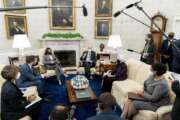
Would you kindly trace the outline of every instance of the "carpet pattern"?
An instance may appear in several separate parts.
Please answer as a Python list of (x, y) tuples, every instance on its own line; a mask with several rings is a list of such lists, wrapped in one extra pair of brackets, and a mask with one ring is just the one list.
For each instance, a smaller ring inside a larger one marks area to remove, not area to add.
[[(46, 81), (44, 90), (49, 94), (51, 94), (47, 97), (52, 100), (50, 101), (52, 102), (46, 102), (42, 103), (39, 118), (39, 120), (48, 120), (49, 115), (52, 109), (55, 105), (60, 104), (64, 105), (70, 108), (68, 98), (65, 81), (70, 79), (76, 75), (70, 75), (67, 77), (62, 76), (61, 78), (63, 82), (62, 81), (62, 85), (59, 85), (57, 81), (56, 80), (55, 81), (56, 77), (52, 77), (47, 80)], [(75, 115), (74, 115), (77, 120), (87, 120), (85, 119), (96, 114), (95, 108), (96, 110), (96, 105), (95, 103), (93, 104), (85, 104), (77, 106), (76, 110), (75, 111)], [(101, 93), (101, 80), (99, 79), (95, 79), (97, 80), (89, 80), (89, 83), (92, 89), (93, 90), (97, 97), (99, 97)], [(117, 109), (117, 114), (120, 114), (121, 110), (119, 109)]]

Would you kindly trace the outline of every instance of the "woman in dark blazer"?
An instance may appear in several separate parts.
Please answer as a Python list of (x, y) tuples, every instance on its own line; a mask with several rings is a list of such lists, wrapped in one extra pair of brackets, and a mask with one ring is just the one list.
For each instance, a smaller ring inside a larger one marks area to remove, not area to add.
[(178, 80), (174, 80), (176, 81), (173, 81), (172, 85), (172, 89), (175, 94), (176, 94), (176, 98), (173, 106), (171, 114), (172, 120), (180, 120), (180, 84)]
[(26, 112), (25, 107), (30, 102), (34, 100), (36, 98), (34, 97), (28, 97), (28, 99), (27, 99), (23, 97), (23, 93), (20, 90), (16, 85), (15, 79), (19, 77), (19, 71), (18, 67), (17, 67), (13, 65), (6, 65), (1, 72), (2, 77), (7, 81), (3, 84), (1, 92), (1, 120), (19, 120), (19, 119), (28, 115), (28, 112)]
[(161, 106), (170, 104), (169, 89), (167, 82), (163, 76), (167, 69), (165, 65), (161, 63), (156, 63), (151, 66), (151, 70), (153, 74), (144, 82), (144, 90), (140, 92), (137, 93), (137, 95), (145, 99), (143, 100), (127, 100), (124, 106), (123, 113), (122, 111), (121, 117), (129, 119), (135, 115), (138, 111), (139, 110), (146, 110), (155, 111)]
[(60, 62), (53, 53), (51, 48), (46, 48), (45, 51), (43, 58), (43, 63), (46, 69), (55, 70), (58, 82), (59, 82), (60, 85), (61, 83), (60, 76), (63, 72), (60, 65)]

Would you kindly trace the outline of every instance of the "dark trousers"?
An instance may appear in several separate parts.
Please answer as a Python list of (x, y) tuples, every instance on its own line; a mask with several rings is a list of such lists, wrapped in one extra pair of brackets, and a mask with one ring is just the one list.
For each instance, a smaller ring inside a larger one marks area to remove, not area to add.
[(91, 72), (90, 70), (92, 66), (90, 62), (84, 62), (83, 64), (85, 72), (85, 75), (89, 80)]
[(102, 86), (102, 92), (111, 92), (112, 86), (112, 84), (115, 79), (115, 77), (112, 77), (104, 76)]
[(166, 64), (168, 64), (169, 71), (172, 71), (172, 59), (168, 58), (170, 59), (167, 59), (163, 57), (161, 57), (161, 63)]

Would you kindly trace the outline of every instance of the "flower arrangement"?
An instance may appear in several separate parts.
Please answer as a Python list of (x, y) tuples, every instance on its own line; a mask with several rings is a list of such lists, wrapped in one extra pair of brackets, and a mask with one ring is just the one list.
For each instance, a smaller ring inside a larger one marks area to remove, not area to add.
[(56, 39), (67, 39), (65, 40), (79, 39), (79, 40), (84, 38), (83, 37), (80, 33), (74, 33), (68, 32), (70, 33), (46, 33), (41, 37), (44, 39), (52, 38), (51, 39), (53, 38)]

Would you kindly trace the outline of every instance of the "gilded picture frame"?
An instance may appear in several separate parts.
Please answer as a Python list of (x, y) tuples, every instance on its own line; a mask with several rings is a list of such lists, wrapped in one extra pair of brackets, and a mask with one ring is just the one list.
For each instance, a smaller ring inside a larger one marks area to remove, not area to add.
[[(26, 3), (25, 2), (27, 1), (23, 0), (3, 0), (4, 6), (5, 8), (9, 8), (20, 7), (25, 7)], [(14, 13), (21, 14), (25, 14), (26, 12), (26, 10), (20, 10), (16, 11), (8, 11), (8, 13)]]
[(111, 17), (112, 15), (112, 1), (114, 0), (95, 0), (95, 16), (98, 17)]
[(108, 39), (112, 32), (112, 19), (95, 19), (95, 39)]
[(55, 8), (49, 9), (49, 15), (50, 29), (53, 30), (75, 30), (76, 24), (75, 7), (75, 0), (49, 0), (49, 6), (71, 6), (69, 7)]
[(12, 39), (15, 34), (26, 34), (28, 35), (27, 20), (26, 16), (10, 15), (5, 15), (5, 19), (6, 31), (7, 37), (8, 39)]

